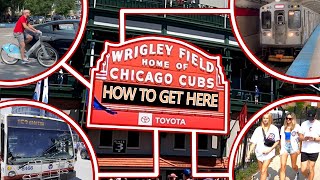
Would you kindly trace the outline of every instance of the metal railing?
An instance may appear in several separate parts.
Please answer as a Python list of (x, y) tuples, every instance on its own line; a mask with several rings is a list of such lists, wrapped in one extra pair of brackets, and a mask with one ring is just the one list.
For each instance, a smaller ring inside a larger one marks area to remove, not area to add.
[[(242, 90), (238, 89), (231, 89), (230, 95), (231, 99), (235, 99), (244, 101), (253, 102), (255, 101), (255, 91)], [(258, 100), (258, 104), (261, 103), (266, 103), (271, 102), (272, 93), (268, 93), (260, 92), (259, 95)]]
[[(197, 3), (192, 2), (194, 1), (181, 0), (183, 1), (175, 0), (166, 0), (166, 4), (164, 0), (90, 0), (90, 7), (93, 7), (103, 9), (109, 9), (132, 8), (215, 8), (215, 7), (208, 5)], [(168, 19), (183, 20), (191, 20), (195, 22), (223, 28), (230, 28), (229, 18), (222, 15), (168, 15), (166, 16)], [(162, 15), (154, 15), (157, 16), (164, 16)], [(224, 22), (227, 18), (226, 23)]]
[[(244, 168), (246, 164), (245, 159), (248, 152), (249, 152), (250, 138), (246, 136), (243, 140), (241, 144), (239, 146), (236, 156), (235, 169), (237, 169)], [(255, 157), (254, 156), (254, 152), (255, 151), (251, 152), (250, 157)], [(252, 159), (254, 158), (250, 158)]]

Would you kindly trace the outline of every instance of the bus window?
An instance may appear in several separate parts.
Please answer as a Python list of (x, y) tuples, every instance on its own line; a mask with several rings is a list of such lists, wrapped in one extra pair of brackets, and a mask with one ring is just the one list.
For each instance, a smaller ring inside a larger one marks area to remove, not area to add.
[(291, 29), (297, 29), (301, 27), (301, 14), (300, 10), (290, 10), (288, 13), (288, 27)]
[(0, 149), (1, 153), (0, 151), (1, 155), (0, 154), (2, 161), (4, 158), (4, 142), (5, 144), (4, 139), (4, 124), (1, 124), (1, 132), (0, 137), (1, 135), (1, 141), (0, 139), (1, 143), (0, 141), (1, 145), (1, 151)]
[(262, 12), (261, 16), (262, 18), (262, 28), (265, 29), (271, 29), (271, 12), (267, 11), (269, 12)]

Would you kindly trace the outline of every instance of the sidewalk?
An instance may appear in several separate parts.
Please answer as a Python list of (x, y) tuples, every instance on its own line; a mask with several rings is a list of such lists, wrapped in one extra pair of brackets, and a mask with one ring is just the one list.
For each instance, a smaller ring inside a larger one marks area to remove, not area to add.
[[(268, 172), (271, 176), (270, 180), (279, 180), (280, 162), (280, 157), (279, 155), (275, 157), (271, 163), (268, 169)], [(288, 157), (286, 171), (286, 180), (293, 180), (295, 176), (295, 172), (292, 170), (291, 165), (291, 161), (290, 157)], [(314, 180), (320, 180), (320, 159), (319, 157), (317, 163), (316, 161), (315, 170), (315, 175)], [(301, 165), (300, 160), (300, 154), (297, 159), (297, 164), (299, 168), (300, 176), (299, 180), (304, 180), (304, 178), (300, 170)], [(260, 173), (257, 173), (254, 177), (253, 179), (255, 180), (259, 179), (260, 175)]]

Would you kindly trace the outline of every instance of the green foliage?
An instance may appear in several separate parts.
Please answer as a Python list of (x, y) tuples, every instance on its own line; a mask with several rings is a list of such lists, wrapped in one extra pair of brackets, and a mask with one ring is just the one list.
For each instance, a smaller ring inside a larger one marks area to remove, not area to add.
[(28, 9), (31, 11), (32, 15), (40, 15), (44, 16), (50, 14), (54, 9), (57, 14), (67, 15), (68, 14), (70, 10), (75, 10), (76, 7), (75, 0), (0, 0), (0, 12), (4, 12), (7, 7), (11, 7), (13, 12), (19, 7), (21, 8), (19, 9), (25, 8), (23, 9)]
[(258, 163), (256, 157), (254, 153), (253, 153), (250, 155), (250, 159), (253, 161), (250, 163), (248, 163), (246, 168), (244, 169), (237, 169), (235, 170), (235, 174), (236, 180), (251, 180), (253, 175), (257, 173), (258, 171)]
[(21, 8), (23, 5), (24, 0), (0, 0), (0, 15), (2, 15), (2, 11), (3, 12), (9, 7), (11, 7), (11, 11), (13, 12), (19, 7)]
[(75, 10), (76, 6), (75, 4), (75, 0), (56, 0), (54, 1), (55, 7), (55, 12), (58, 14), (66, 15), (68, 14), (70, 10)]
[(25, 9), (29, 9), (33, 15), (42, 15), (42, 16), (46, 15), (50, 13), (52, 9), (52, 5), (54, 1), (55, 0), (25, 0), (25, 4), (24, 5)]
[(299, 120), (299, 118), (304, 118), (305, 116), (305, 107), (306, 107), (304, 102), (298, 102), (293, 106), (289, 106), (284, 109), (290, 112), (294, 112)]
[(258, 170), (258, 162), (256, 161), (251, 163), (250, 163), (246, 169), (240, 169), (235, 171), (236, 179), (237, 180), (250, 180), (252, 179), (252, 175), (254, 175)]

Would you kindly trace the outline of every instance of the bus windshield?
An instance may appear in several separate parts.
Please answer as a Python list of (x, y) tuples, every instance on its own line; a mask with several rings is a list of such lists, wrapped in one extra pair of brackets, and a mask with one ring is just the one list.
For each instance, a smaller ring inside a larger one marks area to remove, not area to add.
[[(68, 127), (67, 123), (50, 120), (46, 120), (45, 124), (40, 124), (44, 127), (35, 129), (35, 128), (8, 126), (8, 149), (7, 147), (8, 157), (7, 155), (8, 164), (21, 164), (25, 163), (29, 161), (39, 160), (54, 159), (69, 159), (74, 157), (73, 143), (72, 138), (71, 131), (67, 127)], [(66, 127), (59, 129), (55, 129), (58, 127), (51, 126), (53, 122), (55, 126), (58, 123), (60, 127)], [(29, 121), (28, 127), (31, 122), (36, 124), (37, 120), (33, 119)], [(47, 123), (51, 121), (51, 123)]]

